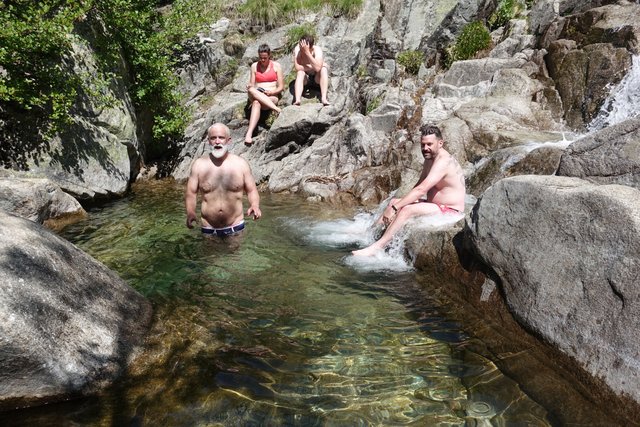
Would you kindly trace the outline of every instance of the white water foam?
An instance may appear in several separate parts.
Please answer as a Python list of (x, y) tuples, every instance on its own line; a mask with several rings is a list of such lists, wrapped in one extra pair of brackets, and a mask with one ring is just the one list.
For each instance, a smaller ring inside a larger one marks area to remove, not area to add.
[[(374, 242), (382, 233), (382, 226), (375, 224), (389, 200), (385, 200), (379, 207), (376, 212), (370, 213), (360, 212), (351, 219), (342, 219), (314, 222), (293, 220), (297, 229), (303, 230), (303, 239), (311, 244), (335, 248), (344, 248), (348, 250), (365, 247)], [(404, 244), (409, 229), (414, 230), (419, 227), (420, 232), (426, 232), (435, 231), (450, 227), (462, 218), (464, 214), (447, 214), (445, 215), (423, 216), (412, 219), (410, 223), (415, 226), (410, 228), (405, 227), (395, 236), (384, 251), (379, 251), (371, 256), (353, 256), (350, 252), (345, 255), (343, 263), (360, 271), (409, 271), (413, 269), (411, 260), (406, 260)]]
[(527, 142), (523, 144), (523, 148), (525, 149), (527, 153), (537, 148), (542, 147), (554, 147), (563, 149), (567, 147), (572, 143), (584, 135), (568, 132), (561, 132), (562, 140), (560, 141), (536, 142)]
[(593, 132), (637, 116), (640, 114), (640, 55), (637, 55), (632, 58), (632, 65), (631, 69), (628, 73), (615, 88), (613, 88), (595, 119), (589, 124), (588, 128), (589, 132)]
[[(374, 242), (381, 227), (374, 224), (381, 214), (381, 207), (378, 212), (371, 213), (365, 212), (358, 213), (351, 219), (340, 219), (325, 221), (313, 222), (298, 220), (292, 220), (288, 222), (295, 222), (298, 229), (302, 231), (304, 240), (310, 244), (334, 248), (344, 248), (346, 253), (343, 261), (348, 265), (362, 271), (408, 271), (413, 268), (404, 258), (403, 240), (399, 234), (390, 244), (387, 251), (381, 251), (372, 257), (355, 257), (351, 255), (350, 250), (367, 246)], [(382, 202), (381, 206), (386, 206), (386, 202)]]

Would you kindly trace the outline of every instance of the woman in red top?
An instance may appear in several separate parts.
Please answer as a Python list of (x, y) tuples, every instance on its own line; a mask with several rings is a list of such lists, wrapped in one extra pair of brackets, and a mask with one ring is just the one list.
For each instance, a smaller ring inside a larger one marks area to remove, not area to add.
[(280, 114), (281, 110), (277, 105), (281, 93), (284, 89), (284, 80), (281, 65), (277, 62), (271, 60), (270, 47), (266, 44), (261, 44), (258, 49), (259, 60), (251, 65), (251, 72), (249, 84), (247, 86), (248, 97), (251, 104), (251, 109), (248, 128), (245, 138), (245, 145), (252, 145), (252, 136), (260, 117), (261, 110), (271, 109)]

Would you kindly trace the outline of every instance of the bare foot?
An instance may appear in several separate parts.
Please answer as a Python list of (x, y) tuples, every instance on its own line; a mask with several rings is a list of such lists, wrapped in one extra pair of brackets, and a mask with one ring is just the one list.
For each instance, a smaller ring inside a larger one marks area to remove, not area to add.
[(326, 100), (322, 100), (322, 102), (323, 106), (327, 106), (330, 105), (329, 101), (325, 99)]
[(299, 106), (300, 106), (300, 101), (294, 101), (292, 105)]
[(371, 256), (377, 253), (379, 250), (378, 248), (371, 246), (368, 247), (363, 249), (352, 251), (352, 255), (357, 256)]
[(249, 147), (253, 144), (252, 138), (249, 136), (248, 135), (245, 139), (244, 144)]

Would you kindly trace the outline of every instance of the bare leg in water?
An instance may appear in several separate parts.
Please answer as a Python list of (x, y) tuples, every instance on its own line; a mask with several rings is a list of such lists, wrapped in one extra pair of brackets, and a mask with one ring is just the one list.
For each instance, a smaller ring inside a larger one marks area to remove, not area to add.
[(371, 245), (363, 249), (352, 251), (352, 254), (356, 256), (371, 256), (383, 249), (391, 240), (396, 233), (407, 223), (409, 219), (417, 216), (437, 214), (441, 212), (440, 208), (435, 204), (427, 202), (420, 202), (404, 206), (392, 219), (382, 237)]

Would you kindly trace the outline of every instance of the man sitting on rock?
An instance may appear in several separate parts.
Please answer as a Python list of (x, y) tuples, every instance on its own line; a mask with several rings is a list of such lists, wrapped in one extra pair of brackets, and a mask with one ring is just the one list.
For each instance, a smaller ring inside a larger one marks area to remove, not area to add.
[(386, 208), (380, 221), (387, 227), (382, 237), (367, 248), (351, 252), (357, 256), (369, 256), (384, 248), (401, 227), (405, 225), (409, 219), (416, 216), (464, 212), (465, 182), (463, 171), (457, 160), (443, 148), (444, 141), (438, 126), (422, 125), (421, 130), (421, 149), (424, 159), (422, 172), (418, 181), (412, 190), (402, 198), (393, 198)]
[(329, 76), (328, 71), (328, 65), (324, 62), (322, 49), (318, 46), (314, 46), (314, 37), (305, 33), (301, 38), (294, 50), (294, 67), (297, 72), (294, 89), (294, 105), (300, 105), (302, 95), (304, 87), (311, 79), (320, 86), (321, 101), (323, 105), (330, 105), (327, 99), (328, 81)]

